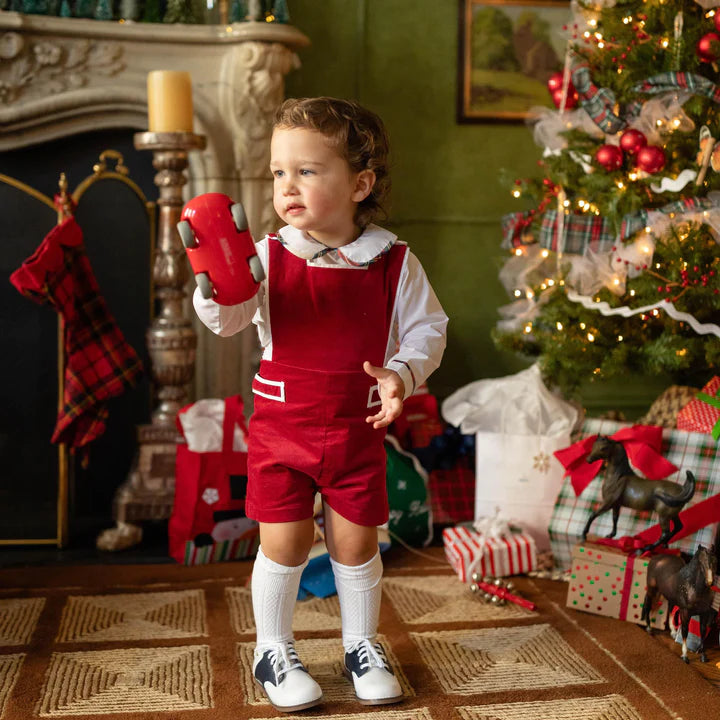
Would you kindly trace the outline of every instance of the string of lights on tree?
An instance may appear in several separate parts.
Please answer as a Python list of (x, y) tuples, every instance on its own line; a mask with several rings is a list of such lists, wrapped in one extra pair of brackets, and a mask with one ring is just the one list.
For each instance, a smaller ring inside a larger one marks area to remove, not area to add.
[(548, 90), (557, 109), (539, 114), (532, 132), (544, 151), (539, 164), (543, 176), (515, 180), (510, 191), (527, 208), (503, 217), (504, 244), (512, 255), (501, 271), (501, 279), (514, 301), (504, 307), (494, 337), (498, 346), (538, 358), (545, 376), (571, 395), (587, 380), (599, 380), (630, 373), (668, 375), (671, 381), (701, 386), (720, 367), (720, 143), (714, 144), (720, 133), (720, 9), (690, 0), (604, 0), (593, 3), (573, 3), (574, 21), (563, 28), (568, 39), (565, 67), (548, 78)]

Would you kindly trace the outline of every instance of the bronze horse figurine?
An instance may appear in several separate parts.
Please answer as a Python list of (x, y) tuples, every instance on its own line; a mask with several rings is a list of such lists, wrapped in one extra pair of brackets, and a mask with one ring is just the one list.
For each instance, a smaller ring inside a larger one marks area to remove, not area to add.
[(687, 655), (687, 638), (690, 619), (693, 615), (699, 616), (700, 632), (700, 643), (699, 650), (702, 662), (707, 662), (704, 646), (706, 628), (717, 612), (712, 606), (714, 592), (711, 588), (717, 568), (717, 559), (715, 546), (710, 551), (701, 545), (688, 563), (682, 557), (675, 555), (658, 555), (650, 559), (647, 572), (647, 588), (642, 610), (641, 619), (645, 620), (647, 632), (651, 634), (650, 613), (658, 594), (663, 595), (668, 601), (669, 607), (678, 606), (680, 613), (682, 642), (682, 658), (685, 663), (689, 662)]
[(602, 505), (592, 513), (585, 525), (582, 536), (585, 541), (592, 523), (597, 517), (611, 509), (613, 522), (612, 532), (606, 537), (611, 538), (616, 534), (620, 508), (625, 507), (640, 511), (651, 510), (657, 513), (662, 531), (659, 540), (640, 549), (639, 553), (651, 550), (662, 544), (667, 545), (668, 541), (684, 526), (677, 515), (693, 495), (695, 490), (695, 477), (689, 470), (684, 485), (664, 480), (650, 480), (636, 475), (630, 466), (625, 449), (621, 443), (605, 436), (599, 435), (586, 459), (589, 463), (602, 460), (607, 471), (602, 486)]

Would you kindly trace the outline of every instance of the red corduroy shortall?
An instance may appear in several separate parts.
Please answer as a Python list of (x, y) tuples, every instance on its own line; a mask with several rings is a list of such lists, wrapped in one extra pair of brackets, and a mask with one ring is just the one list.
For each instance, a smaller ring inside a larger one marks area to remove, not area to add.
[(364, 418), (377, 412), (380, 406), (377, 383), (361, 369), (364, 360), (381, 367), (385, 359), (400, 274), (407, 246), (397, 244), (366, 268), (312, 267), (289, 251), (278, 241), (270, 238), (267, 285), (273, 361), (263, 360), (253, 383), (255, 402), (249, 428), (247, 516), (262, 522), (286, 522), (312, 518), (315, 492), (319, 491), (330, 507), (351, 522), (367, 526), (383, 524), (388, 517), (385, 471), (384, 429), (374, 429)]

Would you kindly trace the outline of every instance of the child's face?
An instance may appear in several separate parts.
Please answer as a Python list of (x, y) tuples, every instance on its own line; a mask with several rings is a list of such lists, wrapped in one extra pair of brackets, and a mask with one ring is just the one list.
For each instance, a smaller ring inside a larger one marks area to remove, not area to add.
[(329, 246), (338, 247), (353, 241), (359, 235), (354, 219), (358, 203), (368, 195), (374, 181), (374, 175), (371, 171), (353, 172), (348, 163), (320, 132), (301, 128), (276, 128), (272, 137), (270, 166), (274, 179), (273, 201), (276, 212), (287, 223), (298, 229), (306, 231), (315, 239)]

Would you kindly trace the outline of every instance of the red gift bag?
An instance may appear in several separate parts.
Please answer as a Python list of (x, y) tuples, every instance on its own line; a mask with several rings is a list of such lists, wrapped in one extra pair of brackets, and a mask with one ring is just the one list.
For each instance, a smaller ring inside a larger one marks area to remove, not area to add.
[[(233, 438), (236, 425), (242, 430), (243, 436), (248, 439), (240, 396), (233, 396), (224, 401), (222, 449), (215, 452), (197, 452), (190, 450), (186, 443), (178, 444), (176, 454), (176, 472), (174, 506), (169, 522), (169, 552), (174, 559), (187, 565), (195, 565), (249, 557), (255, 554), (259, 545), (259, 529), (256, 521), (248, 519), (244, 512), (247, 486), (247, 452), (233, 450)], [(187, 406), (180, 411), (176, 421), (179, 431), (183, 432), (180, 416), (192, 406)]]

